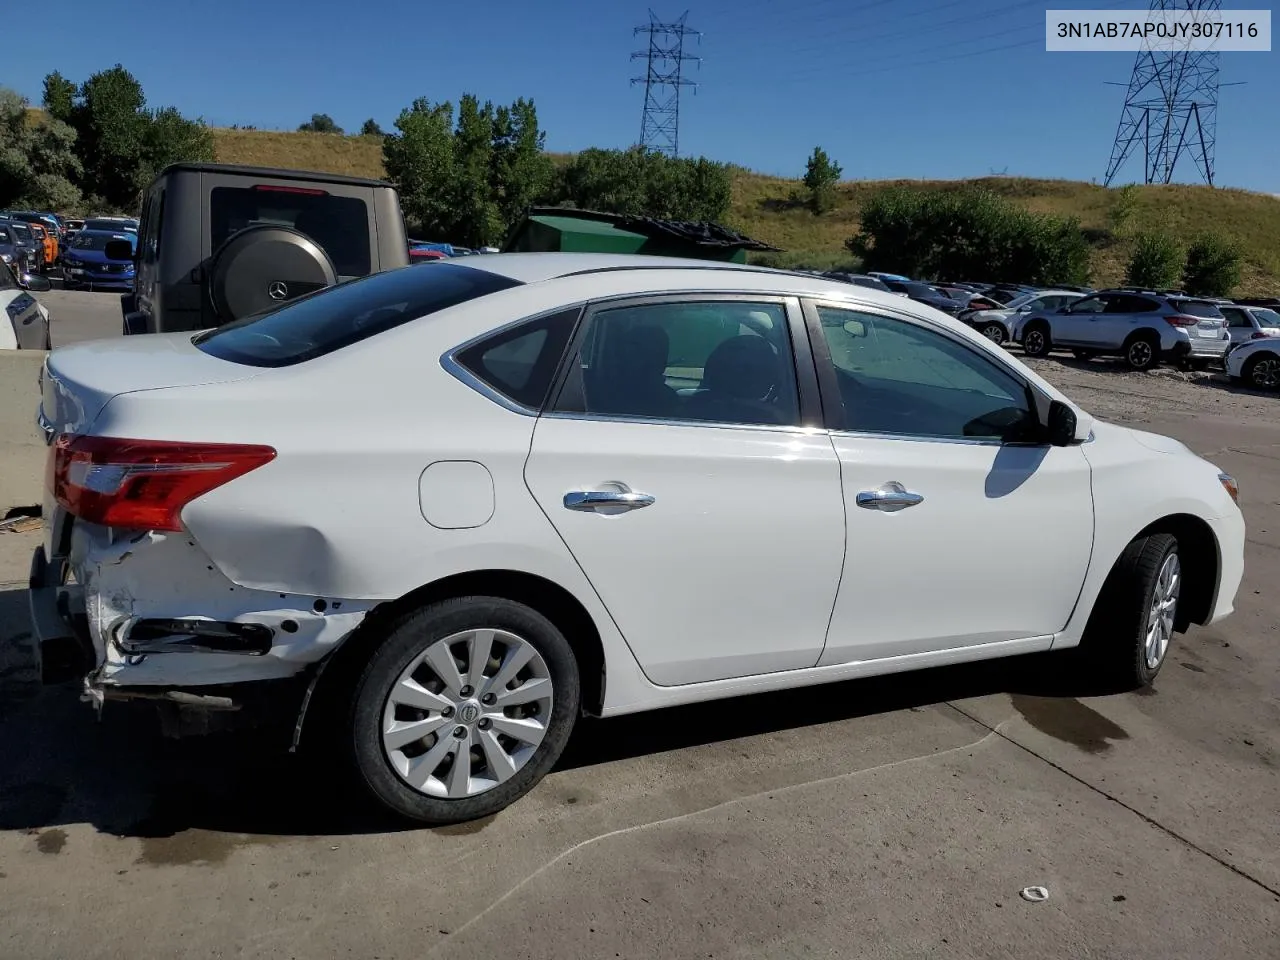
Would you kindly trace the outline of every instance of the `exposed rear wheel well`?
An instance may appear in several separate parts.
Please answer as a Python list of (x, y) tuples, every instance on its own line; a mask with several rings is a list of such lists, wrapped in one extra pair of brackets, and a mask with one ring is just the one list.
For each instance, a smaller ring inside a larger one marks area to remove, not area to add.
[(1215, 597), (1219, 568), (1219, 548), (1212, 530), (1204, 520), (1190, 514), (1177, 514), (1165, 517), (1149, 525), (1137, 534), (1136, 539), (1158, 533), (1169, 533), (1178, 541), (1178, 550), (1183, 572), (1183, 582), (1176, 629), (1183, 630), (1191, 623), (1202, 624), (1209, 618)]
[(465, 596), (487, 596), (504, 598), (526, 605), (550, 620), (563, 634), (574, 651), (579, 666), (582, 710), (589, 714), (598, 715), (603, 705), (605, 680), (603, 646), (599, 634), (589, 614), (572, 594), (553, 582), (531, 574), (506, 570), (486, 570), (454, 575), (420, 587), (395, 600), (376, 606), (352, 635), (345, 640), (325, 665), (313, 695), (314, 701), (324, 700), (339, 704), (347, 702), (344, 690), (354, 682), (372, 650), (385, 636), (383, 627), (408, 612), (448, 599)]

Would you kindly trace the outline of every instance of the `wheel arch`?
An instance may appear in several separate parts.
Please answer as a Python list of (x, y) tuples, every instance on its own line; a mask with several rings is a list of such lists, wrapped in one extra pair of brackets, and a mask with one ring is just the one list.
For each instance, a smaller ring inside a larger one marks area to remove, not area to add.
[(569, 590), (546, 578), (523, 571), (506, 569), (481, 569), (453, 574), (420, 586), (398, 598), (378, 604), (352, 633), (321, 663), (314, 676), (297, 721), (294, 738), (295, 746), (300, 742), (305, 724), (308, 732), (317, 724), (327, 725), (335, 719), (333, 708), (346, 702), (363, 665), (381, 641), (385, 627), (413, 610), (449, 599), (465, 596), (497, 597), (524, 604), (547, 618), (562, 632), (572, 648), (579, 665), (582, 712), (597, 717), (603, 708), (605, 692), (605, 659), (602, 638), (588, 610)]
[(1212, 529), (1204, 519), (1193, 514), (1178, 513), (1165, 516), (1147, 525), (1128, 541), (1159, 533), (1171, 534), (1178, 543), (1178, 552), (1183, 571), (1183, 588), (1175, 628), (1181, 632), (1191, 623), (1202, 624), (1209, 619), (1215, 603), (1221, 566), (1220, 545)]

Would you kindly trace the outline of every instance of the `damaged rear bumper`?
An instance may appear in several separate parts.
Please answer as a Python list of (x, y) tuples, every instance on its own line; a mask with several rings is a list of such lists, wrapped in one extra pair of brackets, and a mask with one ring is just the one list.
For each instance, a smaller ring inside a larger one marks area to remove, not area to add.
[(225, 576), (192, 537), (182, 533), (122, 532), (57, 516), (51, 519), (55, 535), (33, 553), (29, 585), (31, 618), (40, 653), (41, 676), (47, 684), (83, 677), (86, 697), (100, 706), (105, 700), (146, 699), (178, 704), (186, 710), (233, 711), (263, 698), (243, 695), (248, 690), (304, 686), (319, 664), (362, 622), (375, 602), (274, 593), (241, 587)]

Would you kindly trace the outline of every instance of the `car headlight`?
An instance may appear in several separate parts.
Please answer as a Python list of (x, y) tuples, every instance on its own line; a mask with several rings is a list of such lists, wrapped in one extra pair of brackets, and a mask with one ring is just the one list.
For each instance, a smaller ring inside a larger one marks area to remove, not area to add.
[(1230, 496), (1234, 502), (1238, 505), (1239, 490), (1237, 482), (1234, 478), (1225, 473), (1219, 473), (1218, 478), (1223, 487)]

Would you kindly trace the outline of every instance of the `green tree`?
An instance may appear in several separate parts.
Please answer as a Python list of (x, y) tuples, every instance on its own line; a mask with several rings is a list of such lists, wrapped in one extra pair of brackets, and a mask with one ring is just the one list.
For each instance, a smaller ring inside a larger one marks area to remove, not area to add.
[(499, 106), (492, 112), (492, 162), (488, 186), (498, 211), (500, 229), (489, 237), (488, 246), (502, 240), (502, 235), (519, 219), (530, 205), (544, 198), (551, 188), (554, 178), (553, 164), (544, 151), (545, 133), (539, 128), (536, 109), (532, 100), (521, 98), (509, 107)]
[(90, 76), (81, 87), (69, 121), (77, 132), (76, 149), (83, 167), (82, 189), (102, 196), (111, 205), (135, 210), (140, 187), (139, 172), (143, 167), (149, 118), (141, 85), (122, 65), (118, 65)]
[(836, 187), (842, 172), (841, 167), (833, 161), (821, 147), (817, 145), (807, 161), (803, 182), (809, 193), (809, 202), (814, 214), (822, 214), (834, 208), (836, 199)]
[(425, 98), (417, 98), (411, 106), (401, 112), (395, 123), (397, 133), (388, 134), (383, 143), (384, 165), (388, 178), (398, 186), (401, 205), (407, 220), (419, 230), (443, 237), (447, 236), (454, 223), (453, 201), (455, 193), (453, 109), (449, 102), (434, 104)]
[(1137, 236), (1126, 270), (1125, 282), (1129, 285), (1153, 289), (1166, 289), (1178, 283), (1183, 262), (1183, 253), (1176, 241), (1171, 235), (1159, 231), (1142, 233)]
[(13, 91), (0, 88), (0, 207), (19, 206), (60, 211), (74, 207), (81, 198), (75, 183), (81, 169), (72, 148), (76, 134), (66, 123), (50, 118), (34, 122), (27, 116), (27, 101)]
[(1186, 291), (1194, 296), (1228, 297), (1241, 280), (1241, 256), (1238, 247), (1232, 242), (1216, 234), (1204, 233), (1195, 237), (1188, 248), (1183, 273), (1183, 284)]
[(454, 168), (452, 182), (453, 199), (452, 218), (448, 233), (461, 244), (477, 246), (489, 245), (502, 231), (503, 223), (491, 177), (495, 160), (495, 111), (491, 103), (480, 104), (474, 95), (466, 94), (460, 99), (453, 148)]
[(43, 107), (50, 117), (65, 123), (71, 123), (77, 92), (76, 84), (55, 71), (45, 77), (43, 87)]
[(363, 136), (376, 136), (380, 137), (385, 135), (381, 127), (374, 119), (370, 118), (363, 123), (360, 133)]
[(138, 185), (143, 188), (168, 164), (185, 161), (211, 161), (215, 159), (215, 148), (212, 133), (202, 121), (185, 118), (176, 108), (166, 107), (151, 113), (145, 131), (143, 157), (139, 172)]
[(343, 130), (328, 114), (313, 114), (310, 120), (300, 125), (297, 129), (301, 132), (308, 132), (342, 134)]

